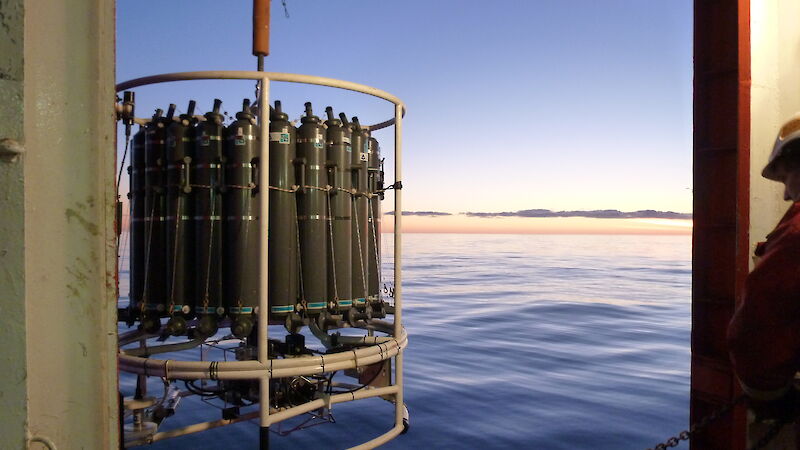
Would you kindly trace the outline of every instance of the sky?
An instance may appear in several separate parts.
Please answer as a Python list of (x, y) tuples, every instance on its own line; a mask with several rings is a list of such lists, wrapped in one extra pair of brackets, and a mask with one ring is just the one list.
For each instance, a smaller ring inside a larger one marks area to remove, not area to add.
[[(652, 210), (688, 213), (692, 210), (692, 4), (691, 0), (389, 1), (359, 0), (325, 1), (287, 0), (288, 19), (279, 0), (272, 4), (271, 54), (266, 60), (267, 71), (311, 74), (357, 82), (380, 88), (401, 98), (408, 108), (403, 128), (403, 210), (450, 212), (450, 217), (413, 217), (421, 231), (485, 229), (520, 230), (546, 230), (547, 220), (567, 229), (615, 229), (614, 219), (564, 218), (555, 219), (465, 217), (464, 212), (504, 212), (530, 209), (571, 210)], [(124, 0), (117, 3), (117, 81), (153, 74), (197, 70), (255, 70), (256, 60), (251, 54), (251, 0), (166, 2)], [(217, 96), (231, 116), (240, 108), (242, 97), (253, 97), (253, 82), (212, 81), (173, 83), (137, 89), (137, 115), (145, 117), (173, 102), (182, 110), (189, 99), (197, 99), (199, 112), (205, 112)], [(391, 103), (335, 89), (272, 83), (272, 99), (280, 99), (292, 119), (300, 118), (305, 100), (312, 102), (318, 115), (329, 105), (367, 123), (378, 123), (393, 116)], [(387, 182), (393, 182), (393, 131), (375, 132), (387, 161)], [(676, 225), (658, 225), (688, 232), (684, 221), (665, 221)], [(644, 229), (655, 225), (626, 218)]]

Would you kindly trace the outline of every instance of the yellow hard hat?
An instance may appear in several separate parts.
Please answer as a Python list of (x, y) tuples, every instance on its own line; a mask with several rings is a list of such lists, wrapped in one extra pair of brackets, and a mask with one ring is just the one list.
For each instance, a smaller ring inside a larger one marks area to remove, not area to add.
[(797, 113), (781, 127), (773, 147), (768, 163), (764, 168), (762, 172), (762, 176), (770, 180), (780, 181), (780, 177), (777, 170), (778, 162), (784, 157), (791, 153), (800, 155), (800, 152), (794, 151), (800, 137), (800, 113)]

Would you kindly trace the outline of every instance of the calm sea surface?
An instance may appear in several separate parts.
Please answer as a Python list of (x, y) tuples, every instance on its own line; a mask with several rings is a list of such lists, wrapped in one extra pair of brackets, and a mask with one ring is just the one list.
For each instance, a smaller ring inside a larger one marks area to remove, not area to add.
[[(410, 336), (405, 358), (405, 399), (411, 418), (411, 430), (383, 448), (438, 448), (633, 449), (650, 447), (688, 426), (691, 247), (690, 236), (602, 236), (406, 234), (404, 238), (404, 322)], [(392, 427), (392, 404), (373, 399), (335, 406), (336, 424), (326, 424), (271, 439), (272, 448), (346, 448), (377, 436)], [(157, 443), (150, 448), (257, 448), (258, 424), (241, 424)], [(199, 420), (219, 419), (219, 411), (199, 407), (201, 401), (190, 397), (182, 402), (177, 415), (165, 421), (162, 430)], [(121, 387), (125, 395), (132, 394), (132, 377), (123, 376)], [(270, 327), (272, 337), (285, 335), (279, 327)]]

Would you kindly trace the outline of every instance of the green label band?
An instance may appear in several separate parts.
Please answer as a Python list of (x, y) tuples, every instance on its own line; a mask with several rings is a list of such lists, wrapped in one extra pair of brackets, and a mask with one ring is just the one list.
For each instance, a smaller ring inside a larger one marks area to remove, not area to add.
[(229, 307), (229, 312), (235, 314), (243, 314), (252, 313), (254, 309), (253, 307), (231, 307), (230, 309)]
[(341, 300), (337, 302), (339, 306), (351, 306), (353, 302), (352, 300)]
[(308, 309), (320, 309), (325, 308), (326, 304), (326, 302), (316, 302), (312, 303), (308, 303), (307, 306)]
[(366, 299), (364, 298), (357, 298), (353, 300), (354, 304), (364, 304), (366, 303)]
[(286, 306), (273, 306), (270, 310), (274, 313), (286, 313), (293, 312), (294, 310), (294, 306), (292, 305), (288, 305)]

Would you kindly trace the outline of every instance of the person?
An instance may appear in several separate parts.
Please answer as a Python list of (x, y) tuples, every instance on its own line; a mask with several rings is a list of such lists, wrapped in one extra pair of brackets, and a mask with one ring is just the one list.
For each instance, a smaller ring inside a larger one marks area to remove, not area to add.
[(795, 374), (800, 368), (800, 113), (783, 125), (776, 140), (768, 163), (762, 171), (762, 177), (785, 184), (784, 199), (793, 203), (773, 231), (767, 236), (766, 241), (758, 244), (755, 253), (757, 260), (754, 270), (746, 277), (743, 299), (734, 313), (728, 329), (728, 345), (733, 368), (757, 420), (793, 418), (797, 413), (798, 396), (793, 384)]

